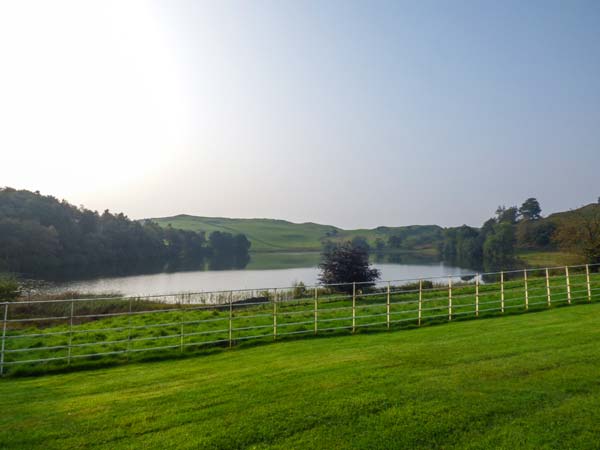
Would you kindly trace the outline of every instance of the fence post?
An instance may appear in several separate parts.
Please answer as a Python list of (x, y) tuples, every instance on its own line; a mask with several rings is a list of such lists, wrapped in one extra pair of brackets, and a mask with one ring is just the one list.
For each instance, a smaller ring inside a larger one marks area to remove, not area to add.
[(452, 319), (452, 280), (449, 276), (448, 283), (448, 320), (451, 321)]
[(547, 267), (545, 270), (546, 281), (547, 301), (548, 307), (552, 306), (551, 305), (551, 295), (550, 286), (549, 271)]
[(277, 334), (277, 289), (274, 289), (273, 310), (273, 336), (274, 340), (276, 340)]
[(502, 270), (500, 274), (501, 276), (501, 312), (504, 313), (505, 294), (504, 291), (504, 273)]
[(589, 264), (586, 264), (586, 274), (587, 288), (588, 298), (588, 302), (591, 302), (592, 298), (591, 293), (590, 274), (589, 268)]
[(314, 293), (314, 334), (317, 335), (318, 331), (318, 287), (315, 286)]
[(129, 297), (129, 301), (128, 322), (128, 336), (127, 340), (126, 357), (127, 361), (129, 361), (129, 357), (131, 341), (131, 325), (132, 305), (132, 297)]
[(524, 269), (524, 279), (525, 299), (525, 309), (528, 310), (529, 299), (528, 292), (528, 286), (527, 271), (528, 270)]
[(571, 288), (570, 283), (569, 270), (568, 266), (565, 266), (565, 271), (567, 290), (567, 298), (568, 304), (571, 304)]
[(356, 284), (357, 283), (353, 282), (353, 286), (352, 303), (352, 333), (355, 333), (355, 320), (356, 316), (355, 312), (356, 302)]
[(390, 282), (388, 282), (387, 285), (387, 291), (386, 310), (386, 318), (387, 328), (389, 331), (390, 325)]
[(422, 279), (420, 279), (419, 282), (419, 290), (418, 309), (418, 325), (421, 326), (422, 318)]
[(73, 322), (74, 310), (74, 300), (71, 300), (70, 311), (69, 335), (68, 346), (68, 365), (72, 364), (71, 363), (72, 343)]
[(0, 356), (0, 378), (4, 373), (4, 362), (5, 348), (6, 330), (7, 326), (8, 308), (8, 301), (4, 305), (3, 323), (2, 332), (2, 338)]
[(475, 297), (475, 313), (476, 317), (479, 317), (479, 289), (480, 279), (479, 281), (480, 275), (476, 273)]
[(183, 299), (183, 295), (180, 300), (180, 352), (183, 352), (184, 334), (184, 318)]
[(233, 317), (232, 308), (232, 301), (233, 293), (234, 292), (230, 291), (229, 296), (229, 311), (228, 332), (229, 349), (230, 348), (232, 347), (232, 315)]

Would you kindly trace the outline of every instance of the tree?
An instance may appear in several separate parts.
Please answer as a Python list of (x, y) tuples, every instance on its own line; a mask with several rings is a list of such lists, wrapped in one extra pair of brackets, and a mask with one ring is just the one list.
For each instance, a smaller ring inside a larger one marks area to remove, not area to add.
[(442, 248), (442, 253), (445, 259), (452, 262), (457, 263), (463, 266), (474, 268), (479, 268), (481, 264), (483, 255), (481, 233), (476, 229), (463, 224), (463, 226), (446, 230), (446, 236)]
[(20, 294), (20, 286), (18, 282), (13, 276), (0, 274), (0, 302), (7, 301), (13, 301), (17, 299)]
[(528, 198), (521, 206), (518, 211), (525, 220), (536, 220), (541, 218), (541, 208), (539, 202), (534, 198)]
[(517, 246), (520, 248), (531, 248), (546, 249), (551, 248), (553, 243), (552, 237), (557, 225), (553, 222), (548, 220), (523, 220), (518, 224), (516, 228)]
[(362, 249), (363, 250), (367, 252), (367, 254), (369, 253), (371, 248), (366, 238), (362, 236), (357, 236), (353, 238), (351, 242), (353, 247)]
[(119, 266), (129, 268), (135, 265), (162, 262), (170, 264), (195, 264), (204, 262), (205, 258), (219, 258), (219, 264), (238, 267), (247, 263), (250, 244), (246, 236), (220, 232), (208, 243), (204, 233), (177, 229), (170, 226), (164, 228), (152, 220), (133, 221), (123, 214), (115, 214), (106, 209), (102, 214), (58, 200), (51, 196), (44, 196), (37, 192), (0, 187), (0, 271), (25, 272), (34, 275), (58, 269), (80, 270), (85, 267), (96, 272), (101, 266), (108, 272)]
[(560, 222), (554, 236), (555, 240), (561, 248), (584, 257), (587, 263), (594, 264), (600, 263), (600, 209), (594, 208), (593, 210), (576, 212), (573, 213), (573, 217), (567, 221)]
[(501, 223), (516, 224), (519, 218), (519, 211), (516, 206), (512, 206), (507, 208), (503, 205), (497, 208), (496, 213), (498, 222)]
[(333, 241), (328, 239), (325, 239), (321, 241), (322, 248), (322, 252), (324, 253), (331, 250), (336, 245)]
[(496, 270), (510, 267), (514, 263), (515, 259), (514, 251), (515, 237), (514, 227), (507, 223), (499, 223), (494, 228), (493, 232), (487, 236), (483, 246), (483, 259), (485, 270)]
[(402, 244), (403, 241), (402, 236), (398, 235), (392, 235), (388, 237), (388, 243), (389, 247), (394, 248), (400, 248)]
[[(324, 250), (322, 254), (322, 260), (319, 266), (320, 271), (319, 281), (324, 284), (350, 283), (355, 282), (366, 283), (371, 286), (380, 276), (380, 271), (370, 266), (369, 259), (369, 252), (363, 246), (356, 246), (351, 242), (345, 242), (337, 243)], [(340, 286), (338, 290), (347, 291), (352, 290), (351, 286)]]
[(376, 238), (375, 243), (375, 249), (377, 253), (382, 253), (385, 249), (385, 242), (384, 240), (380, 238)]
[(492, 217), (485, 222), (484, 223), (481, 229), (481, 234), (484, 240), (489, 234), (493, 233), (494, 228), (497, 224), (497, 220), (496, 219)]

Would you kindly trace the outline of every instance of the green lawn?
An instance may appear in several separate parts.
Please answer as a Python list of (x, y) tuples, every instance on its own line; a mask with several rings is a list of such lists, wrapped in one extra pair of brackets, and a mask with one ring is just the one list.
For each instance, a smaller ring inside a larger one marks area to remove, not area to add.
[(530, 314), (456, 323), (407, 331), (305, 340), (225, 352), (203, 357), (147, 363), (33, 378), (11, 378), (0, 380), (0, 447), (8, 449), (123, 448), (511, 448), (596, 448), (600, 439), (600, 344), (600, 304), (587, 304)]

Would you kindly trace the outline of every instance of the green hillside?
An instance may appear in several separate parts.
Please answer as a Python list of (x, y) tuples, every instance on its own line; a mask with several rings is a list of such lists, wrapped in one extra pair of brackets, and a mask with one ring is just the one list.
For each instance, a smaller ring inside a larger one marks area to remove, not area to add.
[(478, 448), (596, 448), (600, 438), (600, 393), (597, 375), (600, 371), (600, 303), (523, 315), (456, 323), (407, 331), (296, 341), (232, 351), (202, 357), (157, 362), (39, 377), (0, 380), (0, 396), (5, 414), (0, 415), (0, 447), (7, 449), (132, 448), (282, 448)]
[[(338, 241), (361, 236), (366, 238), (374, 248), (377, 238), (387, 243), (390, 236), (400, 236), (402, 243), (398, 251), (436, 255), (444, 237), (444, 228), (436, 225), (420, 225), (397, 227), (379, 227), (372, 229), (345, 230), (334, 226), (311, 223), (293, 223), (285, 220), (265, 219), (245, 219), (215, 218), (185, 215), (153, 219), (162, 226), (170, 226), (186, 230), (211, 232), (220, 231), (245, 234), (252, 243), (251, 252), (293, 252), (320, 251), (324, 240)], [(574, 220), (576, 214), (588, 214), (597, 213), (600, 209), (600, 204), (592, 204), (573, 210), (555, 213), (535, 221), (521, 221), (516, 226), (517, 244), (516, 249), (519, 257), (531, 266), (576, 264), (582, 262), (581, 258), (559, 250), (552, 238), (552, 234), (560, 224)]]
[(546, 218), (540, 220), (544, 220), (556, 222), (567, 220), (571, 220), (575, 214), (589, 214), (598, 213), (600, 210), (600, 203), (592, 203), (572, 210), (555, 213), (550, 215)]
[(600, 214), (600, 204), (590, 204), (576, 209), (556, 213), (532, 222), (523, 221), (518, 224), (516, 229), (518, 257), (531, 267), (538, 267), (550, 265), (570, 265), (581, 264), (586, 262), (583, 256), (570, 253), (561, 249), (555, 240), (555, 232), (561, 225), (576, 222), (581, 215), (586, 216)]
[(333, 226), (310, 223), (298, 224), (283, 220), (267, 219), (246, 219), (214, 218), (185, 215), (152, 219), (162, 226), (169, 226), (186, 230), (211, 232), (220, 231), (245, 234), (252, 243), (251, 250), (256, 252), (275, 251), (319, 251), (323, 240), (327, 239), (334, 240), (350, 239), (356, 236), (364, 236), (374, 246), (376, 238), (380, 238), (386, 241), (390, 235), (397, 235), (402, 236), (406, 250), (435, 251), (438, 242), (442, 239), (443, 228), (433, 225), (427, 226), (381, 227), (373, 229), (344, 230)]

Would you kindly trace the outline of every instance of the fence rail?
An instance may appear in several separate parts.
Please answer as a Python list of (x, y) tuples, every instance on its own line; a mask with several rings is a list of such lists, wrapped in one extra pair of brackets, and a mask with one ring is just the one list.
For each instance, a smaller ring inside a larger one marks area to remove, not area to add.
[(600, 300), (600, 264), (516, 270), (446, 277), (423, 278), (380, 282), (374, 284), (357, 282), (342, 284), (175, 294), (161, 296), (23, 301), (0, 303), (2, 321), (0, 351), (0, 375), (21, 371), (42, 371), (96, 363), (129, 361), (143, 355), (152, 357), (238, 345), (255, 341), (270, 341), (301, 337), (305, 335), (353, 334), (363, 330), (387, 330), (494, 315), (512, 314)]

